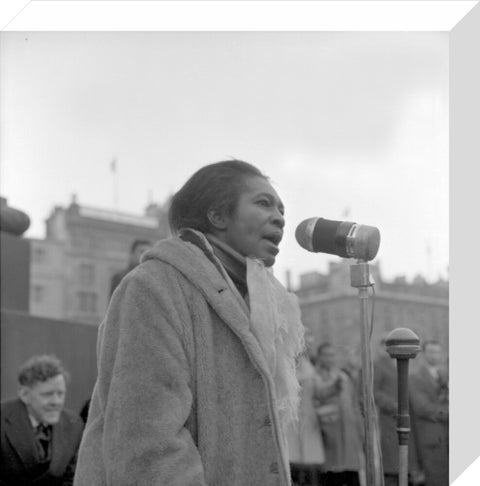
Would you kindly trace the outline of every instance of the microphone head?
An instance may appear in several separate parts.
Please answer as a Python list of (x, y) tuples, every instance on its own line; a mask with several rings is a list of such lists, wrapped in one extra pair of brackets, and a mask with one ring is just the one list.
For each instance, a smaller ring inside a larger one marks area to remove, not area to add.
[(357, 228), (353, 243), (353, 257), (361, 260), (370, 261), (374, 259), (378, 252), (380, 241), (380, 233), (377, 227), (362, 225), (357, 225)]
[(378, 229), (371, 226), (361, 225), (351, 222), (336, 221), (315, 217), (303, 221), (297, 226), (295, 234), (296, 239), (300, 246), (308, 251), (326, 253), (336, 255), (345, 258), (355, 258), (359, 260), (369, 261), (375, 258), (379, 248), (380, 240), (380, 233)]
[(310, 218), (303, 221), (297, 226), (295, 233), (295, 237), (297, 241), (300, 246), (308, 251), (314, 252), (312, 244), (312, 240), (313, 232), (315, 225), (319, 218)]
[(413, 331), (407, 328), (395, 328), (387, 337), (385, 343), (387, 351), (391, 358), (396, 359), (407, 359), (414, 358), (420, 350), (420, 339)]

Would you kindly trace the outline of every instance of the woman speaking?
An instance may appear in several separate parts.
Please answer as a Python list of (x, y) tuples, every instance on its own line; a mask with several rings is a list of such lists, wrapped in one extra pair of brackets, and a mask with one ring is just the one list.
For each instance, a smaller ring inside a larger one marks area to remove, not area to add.
[(295, 360), (303, 346), (303, 329), (296, 297), (285, 290), (271, 272), (283, 236), (284, 208), (280, 198), (265, 176), (255, 167), (243, 161), (231, 160), (208, 165), (197, 171), (173, 197), (169, 213), (169, 221), (174, 236), (161, 241), (143, 257), (142, 263), (125, 277), (115, 291), (105, 318), (99, 329), (98, 354), (98, 376), (78, 460), (74, 486), (110, 485), (181, 486), (274, 486), (291, 484), (285, 430), (296, 413), (299, 387), (295, 374)]

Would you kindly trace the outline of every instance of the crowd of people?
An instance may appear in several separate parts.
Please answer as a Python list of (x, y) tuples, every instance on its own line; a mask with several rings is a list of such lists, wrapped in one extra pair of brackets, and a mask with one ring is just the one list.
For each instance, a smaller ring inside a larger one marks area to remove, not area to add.
[[(297, 368), (302, 390), (298, 424), (293, 424), (288, 432), (292, 477), (294, 484), (298, 486), (353, 486), (366, 484), (365, 471), (364, 426), (360, 385), (361, 371), (349, 362), (341, 367), (337, 349), (331, 343), (321, 343), (315, 351), (307, 341), (307, 352), (301, 356)], [(445, 366), (442, 346), (436, 340), (423, 341), (419, 364), (409, 378), (411, 427), (409, 445), (408, 471), (409, 485), (448, 486), (448, 374)], [(375, 436), (378, 446), (374, 449), (377, 484), (372, 486), (397, 486), (399, 474), (397, 424), (397, 379), (396, 362), (387, 354), (383, 340), (377, 356), (374, 362)]]
[[(293, 483), (299, 486), (316, 485), (337, 485), (360, 486), (365, 461), (363, 449), (363, 424), (355, 377), (351, 375), (351, 370), (340, 369), (335, 348), (331, 343), (322, 343), (317, 349), (312, 363), (307, 355), (303, 355), (301, 364), (303, 390), (299, 424), (291, 424), (289, 436), (291, 468)], [(305, 433), (308, 426), (307, 439), (315, 442), (320, 453), (316, 456), (305, 441)]]
[[(68, 374), (56, 357), (43, 355), (31, 358), (19, 371), (19, 397), (2, 403), (0, 485), (75, 486), (107, 485), (190, 486), (286, 486), (291, 485), (366, 486), (363, 420), (358, 391), (359, 370), (352, 366), (340, 367), (336, 345), (324, 342), (314, 350), (305, 336), (297, 299), (280, 284), (271, 271), (283, 236), (285, 210), (282, 200), (265, 175), (246, 161), (232, 160), (208, 165), (198, 170), (172, 198), (168, 217), (173, 236), (152, 246), (145, 241), (132, 245), (129, 267), (113, 279), (111, 303), (99, 328), (97, 355), (98, 376), (91, 397), (82, 409), (83, 419), (64, 408)], [(410, 480), (419, 484), (442, 486), (448, 483), (448, 377), (441, 366), (441, 346), (435, 342), (424, 343), (425, 364), (411, 379), (412, 412), (417, 440)], [(394, 485), (399, 466), (389, 451), (395, 431), (395, 378), (391, 360), (382, 366), (379, 359), (374, 383), (381, 443), (377, 458), (383, 457), (386, 485)]]
[[(307, 344), (307, 350), (298, 358), (297, 375), (301, 387), (297, 421), (291, 423), (287, 435), (292, 483), (296, 486), (365, 486), (365, 459), (362, 416), (358, 385), (359, 374), (351, 367), (340, 368), (337, 350), (331, 343), (322, 343), (315, 351)], [(70, 378), (59, 359), (52, 355), (33, 356), (20, 368), (18, 376), (19, 389), (18, 398), (2, 403), (1, 462), (0, 485), (73, 485), (77, 454), (87, 416), (84, 406), (79, 415), (64, 408), (67, 386)], [(448, 377), (444, 366), (441, 345), (435, 341), (425, 341), (422, 346), (422, 363), (410, 377), (411, 417), (412, 430), (409, 446), (409, 485), (448, 486)], [(398, 446), (396, 430), (396, 374), (395, 363), (386, 352), (381, 350), (374, 364), (374, 389), (381, 455), (384, 486), (398, 486)]]

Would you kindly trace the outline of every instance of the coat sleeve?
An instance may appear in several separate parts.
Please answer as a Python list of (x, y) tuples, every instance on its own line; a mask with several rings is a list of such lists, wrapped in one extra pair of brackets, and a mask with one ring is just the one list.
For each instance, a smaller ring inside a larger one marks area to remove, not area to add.
[(118, 486), (135, 484), (152, 486), (159, 485), (181, 486), (206, 485), (200, 455), (186, 424), (192, 411), (192, 375), (185, 345), (185, 328), (192, 324), (186, 298), (180, 284), (180, 277), (174, 269), (167, 265), (151, 261), (123, 280), (114, 295), (99, 337), (99, 376), (97, 385), (98, 403), (104, 421), (102, 442), (107, 484)]
[(340, 385), (338, 380), (332, 383), (326, 383), (318, 378), (316, 375), (314, 382), (314, 390), (313, 395), (315, 400), (321, 404), (323, 402), (331, 398), (339, 395), (341, 390)]
[(410, 391), (410, 400), (414, 413), (419, 417), (434, 422), (444, 422), (448, 421), (449, 412), (448, 411), (448, 405), (441, 403), (439, 399), (432, 397), (420, 376), (414, 374), (411, 378)]
[(386, 382), (390, 377), (385, 373), (380, 365), (376, 365), (374, 369), (374, 392), (375, 402), (379, 409), (384, 413), (393, 416), (397, 413), (397, 405), (396, 394), (392, 396), (390, 392), (391, 388)]
[(75, 453), (72, 457), (67, 465), (64, 473), (62, 479), (62, 486), (72, 486), (73, 484), (76, 464), (77, 458), (77, 452), (75, 452)]

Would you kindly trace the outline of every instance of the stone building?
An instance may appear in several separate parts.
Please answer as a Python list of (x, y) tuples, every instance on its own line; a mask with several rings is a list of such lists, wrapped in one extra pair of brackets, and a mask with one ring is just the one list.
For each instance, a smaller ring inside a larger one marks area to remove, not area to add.
[[(371, 313), (374, 303), (374, 317), (371, 341), (372, 352), (374, 355), (382, 337), (391, 330), (400, 327), (407, 327), (414, 331), (422, 340), (433, 339), (439, 340), (448, 354), (449, 296), (448, 282), (442, 281), (429, 285), (421, 276), (408, 283), (404, 278), (400, 277), (392, 281), (383, 281), (378, 264), (370, 264), (370, 272), (375, 283), (375, 299), (370, 291), (369, 308)], [(361, 319), (360, 302), (357, 289), (351, 287), (349, 266), (353, 261), (331, 262), (328, 274), (313, 272), (300, 276), (300, 286), (296, 291), (301, 307), (303, 322), (315, 338), (316, 345), (323, 341), (330, 341), (345, 351), (342, 356), (345, 361), (359, 358), (361, 337)]]
[[(10, 207), (4, 198), (0, 198), (0, 278), (1, 282), (0, 315), (1, 348), (0, 353), (0, 397), (2, 401), (18, 396), (18, 370), (25, 361), (34, 355), (53, 354), (62, 360), (71, 377), (73, 386), (69, 386), (65, 402), (68, 409), (79, 410), (91, 393), (97, 375), (96, 353), (97, 331), (96, 327), (88, 324), (48, 317), (40, 317), (30, 313), (31, 240), (23, 236), (30, 224), (30, 218), (21, 210)], [(55, 272), (59, 265), (55, 258)]]
[(169, 235), (165, 211), (160, 206), (151, 204), (147, 208), (144, 215), (136, 215), (79, 205), (74, 198), (68, 208), (56, 206), (46, 221), (46, 239), (31, 239), (30, 298), (30, 312), (34, 315), (99, 325), (107, 308), (110, 296), (110, 283), (113, 275), (127, 266), (130, 246), (135, 239), (144, 239), (154, 242)]

